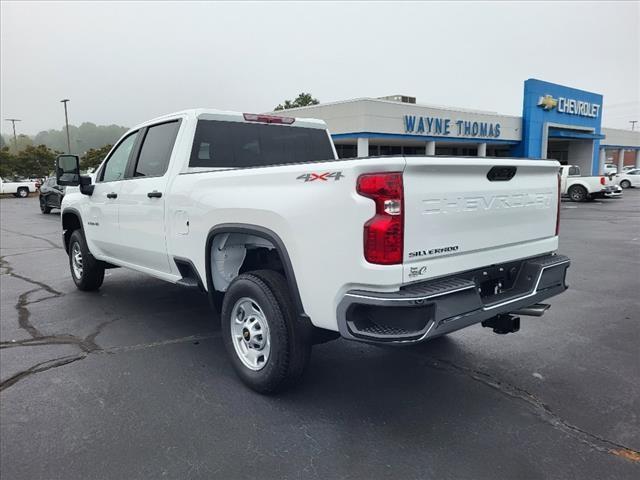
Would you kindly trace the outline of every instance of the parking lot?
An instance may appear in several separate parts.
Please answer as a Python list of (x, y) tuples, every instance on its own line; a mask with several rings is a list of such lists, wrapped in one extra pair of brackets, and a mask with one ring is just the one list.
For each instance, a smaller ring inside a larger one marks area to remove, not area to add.
[(551, 301), (552, 308), (543, 318), (524, 317), (520, 332), (500, 337), (478, 325), (420, 346), (405, 349), (376, 347), (340, 340), (315, 347), (309, 372), (297, 388), (279, 396), (261, 396), (245, 388), (234, 375), (221, 344), (219, 327), (204, 295), (122, 269), (108, 270), (104, 285), (97, 294), (77, 291), (71, 279), (60, 233), (60, 214), (41, 215), (37, 199), (0, 199), (2, 258), (0, 328), (0, 474), (4, 479), (197, 478), (440, 478), (475, 479), (592, 478), (640, 478), (640, 190), (627, 190), (623, 198), (584, 203), (562, 202), (561, 251), (573, 260), (568, 276), (569, 291)]

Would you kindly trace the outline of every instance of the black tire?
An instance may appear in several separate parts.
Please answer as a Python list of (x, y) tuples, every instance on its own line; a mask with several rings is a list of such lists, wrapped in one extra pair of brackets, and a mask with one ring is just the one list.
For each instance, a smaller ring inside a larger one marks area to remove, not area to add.
[[(103, 263), (93, 257), (88, 248), (84, 237), (81, 230), (75, 230), (72, 234), (69, 240), (69, 262), (71, 275), (78, 289), (84, 291), (94, 291), (99, 289), (103, 282), (105, 270)], [(74, 268), (74, 257), (76, 244), (81, 255), (81, 270), (78, 274)]]
[(41, 196), (40, 199), (40, 208), (42, 213), (44, 214), (48, 214), (51, 212), (52, 208), (48, 206), (47, 206), (45, 198)]
[(28, 188), (22, 187), (20, 189), (19, 187), (16, 193), (16, 196), (20, 198), (26, 198), (29, 196), (29, 192)]
[[(285, 278), (278, 272), (266, 270), (243, 273), (234, 279), (225, 294), (221, 313), (223, 342), (236, 372), (244, 383), (250, 388), (260, 393), (267, 394), (281, 391), (295, 384), (303, 374), (309, 362), (311, 347), (311, 342), (303, 327), (298, 321)], [(243, 339), (234, 340), (232, 332), (232, 322), (236, 322), (236, 312), (233, 311), (244, 298), (256, 303), (264, 315), (269, 332), (268, 338), (270, 351), (264, 365), (257, 370), (252, 369), (245, 365), (241, 359), (241, 354), (237, 352), (234, 343), (242, 343)]]
[(574, 185), (569, 189), (568, 194), (571, 200), (577, 202), (583, 202), (587, 200), (589, 196), (587, 190), (583, 186), (579, 185)]
[(622, 180), (620, 183), (620, 187), (624, 189), (626, 189), (631, 187), (631, 182), (628, 180)]

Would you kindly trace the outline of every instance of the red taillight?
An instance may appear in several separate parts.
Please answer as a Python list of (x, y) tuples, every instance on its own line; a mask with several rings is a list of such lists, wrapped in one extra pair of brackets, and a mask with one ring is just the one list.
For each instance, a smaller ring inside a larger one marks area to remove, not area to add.
[(359, 177), (357, 183), (357, 192), (361, 195), (373, 199), (376, 206), (376, 214), (364, 224), (364, 256), (369, 263), (388, 265), (402, 263), (404, 234), (404, 201), (402, 173), (398, 172), (364, 174)]
[(600, 184), (604, 186), (606, 185), (606, 182), (605, 177), (600, 177)]
[(276, 124), (285, 124), (289, 125), (295, 123), (295, 118), (289, 117), (282, 117), (270, 115), (244, 113), (243, 116), (246, 122), (247, 121)]
[(558, 183), (557, 198), (557, 213), (556, 222), (555, 235), (558, 236), (559, 234), (560, 217), (561, 195), (561, 176), (562, 175), (558, 174), (557, 183)]

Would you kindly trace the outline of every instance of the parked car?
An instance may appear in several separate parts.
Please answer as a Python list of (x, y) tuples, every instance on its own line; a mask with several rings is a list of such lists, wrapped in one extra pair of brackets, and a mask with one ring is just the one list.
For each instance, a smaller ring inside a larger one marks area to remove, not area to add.
[(621, 188), (626, 189), (632, 187), (636, 187), (640, 186), (640, 169), (630, 169), (615, 177), (615, 181)]
[(42, 184), (40, 188), (39, 201), (41, 211), (44, 215), (50, 213), (53, 208), (60, 208), (65, 194), (66, 187), (58, 185), (56, 182), (56, 177), (48, 177)]
[(614, 164), (606, 164), (604, 165), (603, 174), (605, 175), (616, 174), (617, 172), (617, 166)]
[(629, 172), (627, 171), (638, 169), (638, 167), (629, 165), (622, 167), (622, 173)]
[(25, 181), (17, 179), (11, 181), (7, 179), (0, 178), (0, 194), (12, 194), (17, 197), (21, 198), (25, 198), (29, 196), (29, 194), (34, 192), (37, 190), (36, 183), (29, 181)]
[(603, 175), (601, 176), (582, 176), (579, 166), (575, 165), (567, 165), (560, 168), (561, 191), (563, 195), (568, 196), (572, 201), (580, 202), (590, 200), (594, 198), (613, 197), (619, 196), (623, 193), (611, 180), (612, 176)]
[(62, 203), (62, 230), (72, 278), (80, 291), (99, 290), (107, 267), (120, 266), (146, 273), (163, 280), (208, 292), (214, 306), (221, 296), (222, 339), (237, 374), (248, 386), (260, 392), (274, 392), (295, 383), (308, 365), (312, 344), (343, 337), (352, 341), (404, 345), (425, 341), (479, 323), (502, 335), (519, 330), (520, 315), (541, 316), (550, 305), (538, 303), (565, 291), (565, 276), (570, 260), (558, 253), (559, 190), (557, 161), (403, 156), (376, 158), (338, 159), (324, 121), (199, 109), (169, 115), (135, 126), (113, 147), (93, 178), (81, 175), (78, 156), (60, 155), (57, 162), (58, 185), (70, 185)]

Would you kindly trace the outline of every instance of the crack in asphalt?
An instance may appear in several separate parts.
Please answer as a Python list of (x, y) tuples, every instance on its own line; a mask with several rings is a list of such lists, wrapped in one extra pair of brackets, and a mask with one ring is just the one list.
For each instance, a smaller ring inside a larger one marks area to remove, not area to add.
[(83, 352), (83, 354), (68, 356), (42, 362), (35, 365), (27, 369), (17, 373), (0, 383), (0, 392), (8, 388), (27, 377), (34, 374), (39, 373), (72, 363), (79, 360), (86, 358), (87, 354)]
[(0, 228), (0, 230), (20, 236), (23, 236), (43, 241), (47, 243), (53, 247), (59, 249), (64, 249), (64, 247), (60, 245), (45, 237), (31, 234), (27, 234), (22, 232), (18, 232), (10, 230), (4, 228)]
[[(117, 353), (158, 347), (173, 344), (203, 340), (218, 337), (220, 333), (194, 335), (150, 343), (127, 346), (103, 348), (96, 341), (97, 336), (101, 333), (106, 326), (120, 319), (116, 318), (102, 322), (90, 334), (83, 338), (72, 334), (45, 335), (30, 321), (31, 313), (28, 306), (37, 303), (64, 296), (64, 293), (58, 291), (49, 285), (42, 282), (17, 273), (5, 256), (0, 256), (0, 269), (4, 270), (1, 274), (11, 276), (33, 285), (36, 287), (21, 293), (15, 306), (18, 313), (18, 325), (29, 334), (30, 338), (20, 340), (0, 342), (0, 349), (52, 345), (73, 345), (79, 348), (81, 353), (45, 361), (32, 366), (13, 375), (0, 383), (0, 392), (12, 386), (31, 375), (63, 366), (85, 358), (90, 354), (99, 353), (113, 354)], [(50, 295), (29, 302), (30, 295), (44, 290)]]
[(587, 431), (567, 421), (554, 412), (551, 407), (530, 392), (520, 387), (502, 381), (489, 373), (457, 364), (443, 358), (427, 357), (430, 359), (425, 361), (425, 365), (438, 370), (464, 375), (484, 385), (494, 389), (510, 398), (520, 400), (531, 406), (538, 417), (555, 429), (559, 430), (576, 440), (599, 452), (612, 454), (634, 462), (640, 462), (640, 451), (636, 450)]

